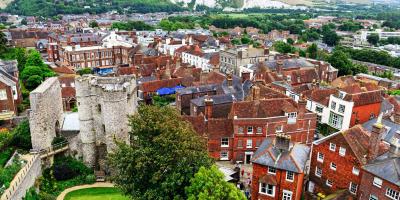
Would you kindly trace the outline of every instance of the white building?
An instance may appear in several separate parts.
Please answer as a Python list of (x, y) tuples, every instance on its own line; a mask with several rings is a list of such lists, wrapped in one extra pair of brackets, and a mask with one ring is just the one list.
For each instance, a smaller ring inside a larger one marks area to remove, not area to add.
[(212, 62), (213, 57), (215, 57), (216, 56), (219, 60), (219, 53), (212, 49), (207, 49), (209, 50), (199, 51), (194, 51), (186, 52), (182, 52), (182, 61), (183, 63), (187, 63), (196, 67), (197, 68), (201, 68), (203, 72), (204, 71), (211, 71), (215, 64), (213, 63)]
[(378, 34), (380, 39), (387, 39), (389, 37), (400, 37), (400, 31), (390, 32), (383, 31), (382, 29), (377, 29), (374, 31), (361, 31), (361, 40), (365, 42), (367, 39), (368, 35), (374, 34), (374, 33)]

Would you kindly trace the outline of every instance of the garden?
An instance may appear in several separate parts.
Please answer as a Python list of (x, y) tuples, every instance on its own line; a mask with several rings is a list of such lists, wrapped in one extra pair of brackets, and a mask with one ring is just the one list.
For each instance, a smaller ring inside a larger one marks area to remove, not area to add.
[(90, 188), (82, 189), (70, 192), (65, 196), (64, 200), (128, 200), (129, 198), (125, 196), (123, 196), (121, 192), (116, 188), (109, 188), (99, 187), (97, 188)]

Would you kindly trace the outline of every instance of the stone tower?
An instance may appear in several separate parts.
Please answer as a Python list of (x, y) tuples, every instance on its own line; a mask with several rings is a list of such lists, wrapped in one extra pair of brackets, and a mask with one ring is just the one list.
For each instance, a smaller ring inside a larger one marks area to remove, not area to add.
[(57, 77), (51, 77), (46, 80), (39, 86), (35, 90), (30, 93), (30, 100), (31, 108), (29, 111), (29, 119), (32, 142), (33, 149), (37, 150), (46, 149), (50, 147), (54, 137), (60, 133), (61, 127), (63, 123), (63, 109), (60, 84)]
[(84, 75), (84, 76), (76, 78), (75, 83), (80, 126), (80, 131), (79, 136), (81, 143), (82, 156), (85, 163), (89, 166), (93, 166), (104, 167), (105, 156), (115, 148), (114, 140), (129, 142), (129, 135), (128, 116), (133, 114), (136, 110), (137, 104), (137, 100), (136, 81), (133, 76), (105, 77), (101, 77), (90, 75)]

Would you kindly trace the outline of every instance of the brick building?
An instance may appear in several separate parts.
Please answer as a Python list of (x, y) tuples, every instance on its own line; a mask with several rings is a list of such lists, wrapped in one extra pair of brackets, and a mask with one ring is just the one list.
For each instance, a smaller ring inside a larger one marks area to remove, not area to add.
[(282, 134), (283, 135), (277, 135), (275, 139), (270, 138), (266, 138), (254, 155), (252, 160), (253, 166), (253, 172), (251, 190), (251, 198), (254, 200), (301, 200), (303, 188), (303, 183), (305, 175), (307, 159), (309, 159), (310, 147), (304, 144), (294, 143), (290, 143), (290, 136)]
[(340, 190), (346, 190), (355, 197), (359, 197), (360, 195), (359, 191), (361, 182), (361, 178), (363, 175), (362, 167), (387, 151), (388, 147), (385, 143), (381, 142), (381, 139), (384, 132), (383, 126), (378, 121), (374, 126), (373, 130), (369, 132), (359, 125), (357, 125), (345, 131), (335, 133), (314, 142), (312, 147), (311, 164), (309, 177), (310, 181), (307, 191), (316, 193), (320, 192), (324, 194), (330, 194)]
[(8, 121), (18, 114), (18, 110), (17, 107), (22, 100), (22, 95), (20, 90), (19, 79), (18, 74), (17, 61), (6, 61), (0, 60), (0, 120), (4, 120)]

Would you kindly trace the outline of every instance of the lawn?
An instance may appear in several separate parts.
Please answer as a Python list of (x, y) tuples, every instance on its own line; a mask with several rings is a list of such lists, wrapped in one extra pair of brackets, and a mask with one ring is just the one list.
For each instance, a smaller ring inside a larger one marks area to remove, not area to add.
[(64, 200), (126, 200), (130, 199), (124, 196), (123, 196), (119, 190), (115, 188), (103, 188), (100, 187), (96, 188), (90, 188), (73, 191), (69, 193), (65, 196)]

